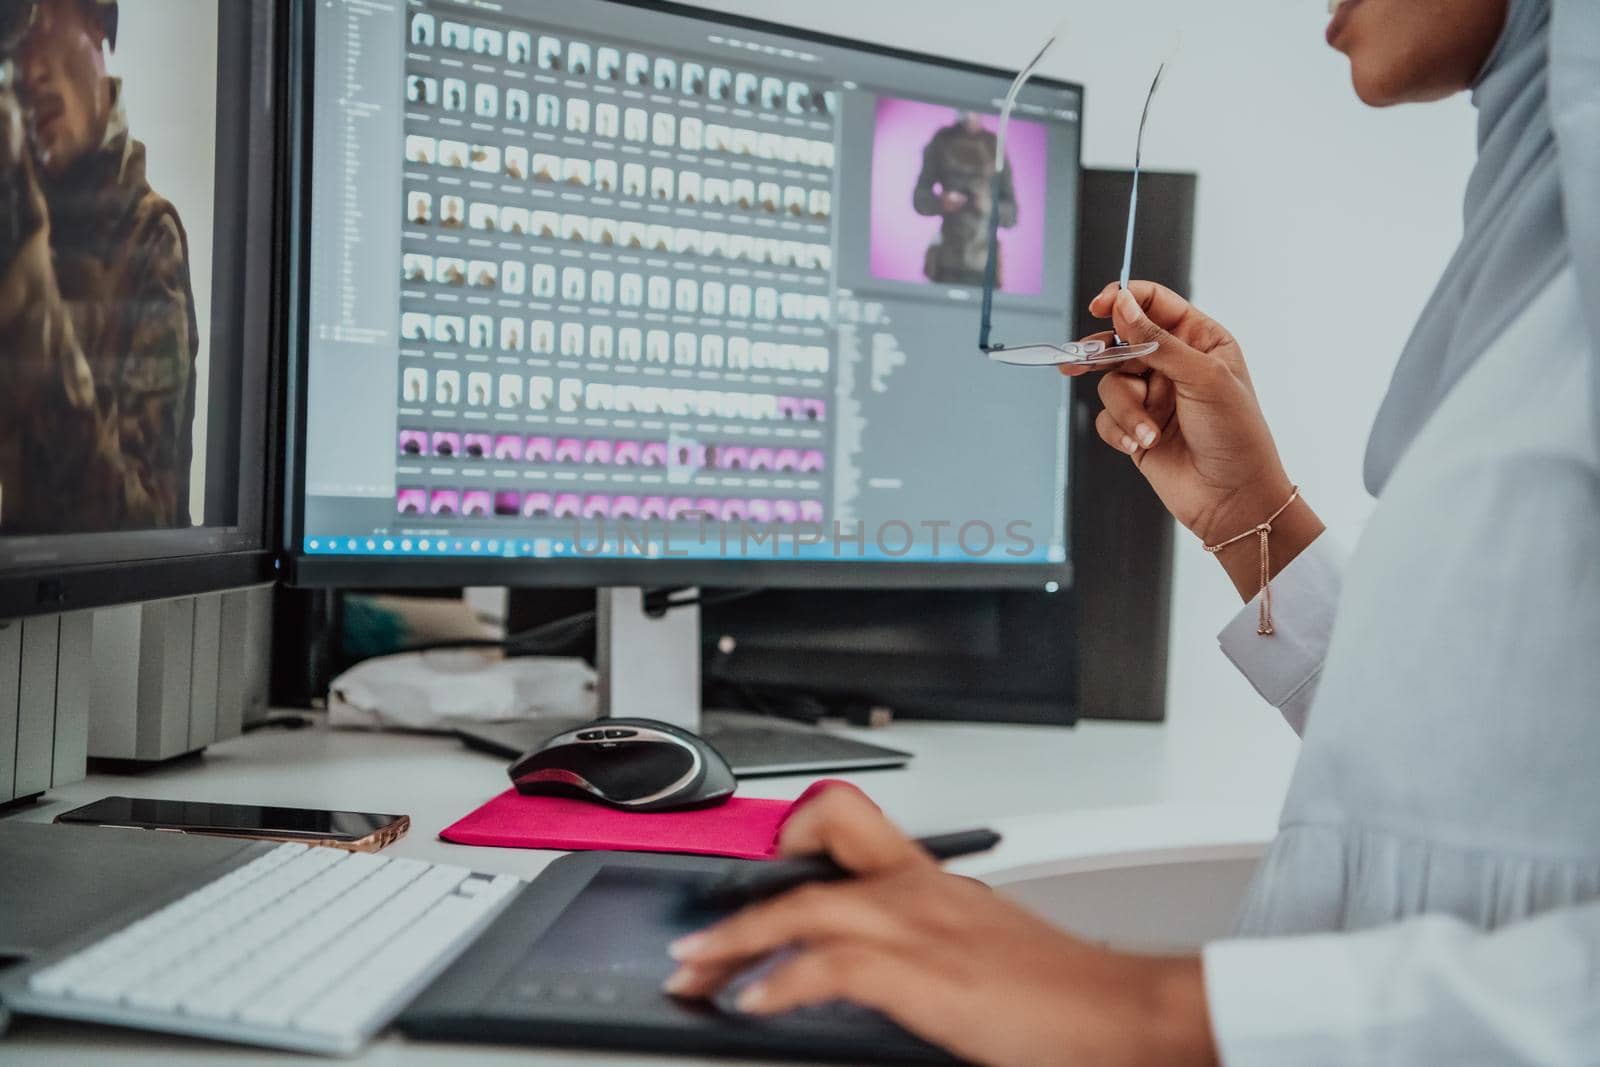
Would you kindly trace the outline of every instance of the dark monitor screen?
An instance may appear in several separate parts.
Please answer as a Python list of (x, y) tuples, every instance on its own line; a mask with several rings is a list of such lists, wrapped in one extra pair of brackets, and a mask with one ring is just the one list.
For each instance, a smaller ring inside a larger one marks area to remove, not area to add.
[(276, 320), (275, 202), (278, 185), (278, 4), (178, 0), (114, 4), (69, 0), (8, 3), (0, 33), (0, 332), (7, 352), (0, 393), (0, 617), (244, 584), (267, 576), (269, 429), (275, 417), (271, 363)]
[(1077, 86), (1038, 81), (1021, 95), (996, 196), (996, 115), (1011, 78), (1007, 73), (656, 3), (414, 0), (405, 4), (307, 4), (301, 91), (310, 161), (300, 226), (303, 296), (294, 519), (288, 535), (300, 581), (345, 583), (896, 582), (1039, 583), (1066, 575), (1067, 383), (1052, 371), (991, 364), (975, 349), (988, 220), (1000, 216), (999, 315), (1009, 336), (1062, 340), (1071, 322), (1082, 94)]

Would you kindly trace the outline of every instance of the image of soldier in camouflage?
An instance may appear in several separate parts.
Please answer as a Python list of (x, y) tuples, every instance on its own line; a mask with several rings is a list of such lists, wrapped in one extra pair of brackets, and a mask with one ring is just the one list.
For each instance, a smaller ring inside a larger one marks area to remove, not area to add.
[[(984, 282), (991, 211), (998, 210), (1000, 227), (1009, 228), (1017, 225), (1017, 205), (1009, 165), (1003, 170), (997, 204), (993, 189), (996, 166), (996, 135), (984, 127), (976, 115), (968, 112), (935, 132), (924, 150), (922, 166), (913, 193), (913, 207), (920, 215), (942, 217), (939, 233), (925, 254), (924, 275), (938, 284), (980, 286)], [(1003, 258), (997, 257), (997, 285), (1003, 287)]]
[(174, 206), (153, 191), (145, 175), (145, 147), (129, 133), (119, 80), (106, 75), (106, 55), (116, 47), (118, 12), (116, 0), (0, 0), (16, 33), (9, 58), (10, 80), (0, 94), (0, 375), (0, 534), (29, 534), (188, 526), (198, 333), (185, 230)]

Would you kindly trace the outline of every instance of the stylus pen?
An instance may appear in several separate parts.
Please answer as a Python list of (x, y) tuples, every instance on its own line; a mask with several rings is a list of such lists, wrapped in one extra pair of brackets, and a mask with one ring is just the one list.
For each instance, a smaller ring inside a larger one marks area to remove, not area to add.
[[(838, 881), (853, 878), (853, 873), (826, 856), (806, 856), (772, 862), (741, 864), (707, 887), (700, 896), (708, 904), (737, 907), (789, 891), (809, 883)], [(942, 861), (989, 851), (1001, 841), (1001, 835), (991, 829), (978, 829), (918, 838), (915, 842), (937, 860)]]

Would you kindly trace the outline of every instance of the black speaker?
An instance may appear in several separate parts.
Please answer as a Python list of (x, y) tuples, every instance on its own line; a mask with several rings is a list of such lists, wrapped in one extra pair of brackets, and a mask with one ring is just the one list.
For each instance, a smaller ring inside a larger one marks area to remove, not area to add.
[(342, 593), (333, 589), (307, 589), (279, 586), (273, 590), (273, 626), (269, 700), (272, 707), (310, 708), (323, 706), (332, 680), (343, 667), (340, 635), (342, 624)]
[[(1171, 594), (1174, 524), (1129, 458), (1103, 445), (1093, 427), (1101, 406), (1097, 391), (1098, 374), (1075, 379), (1073, 448), (1068, 467), (1076, 618), (1072, 627), (1078, 653), (1078, 713), (1080, 717), (1155, 721), (1164, 718)], [(1191, 265), (1197, 178), (1194, 174), (1142, 172), (1131, 272), (1134, 278), (1155, 281), (1185, 295), (1191, 291)], [(1084, 170), (1082, 183), (1077, 280), (1078, 336), (1108, 328), (1087, 314), (1088, 303), (1108, 283), (1118, 279), (1123, 255), (1132, 171)]]

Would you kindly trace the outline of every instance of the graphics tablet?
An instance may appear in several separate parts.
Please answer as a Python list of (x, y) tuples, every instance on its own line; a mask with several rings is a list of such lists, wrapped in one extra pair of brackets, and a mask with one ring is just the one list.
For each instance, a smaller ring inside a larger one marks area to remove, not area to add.
[(666, 951), (671, 940), (711, 923), (722, 915), (697, 903), (698, 893), (739, 861), (682, 856), (595, 852), (566, 856), (552, 863), (396, 1021), (400, 1029), (414, 1038), (850, 1062), (947, 1064), (958, 1062), (873, 1012), (840, 1003), (767, 1019), (746, 1018), (707, 1003), (679, 1001), (660, 992), (660, 985), (675, 968)]

